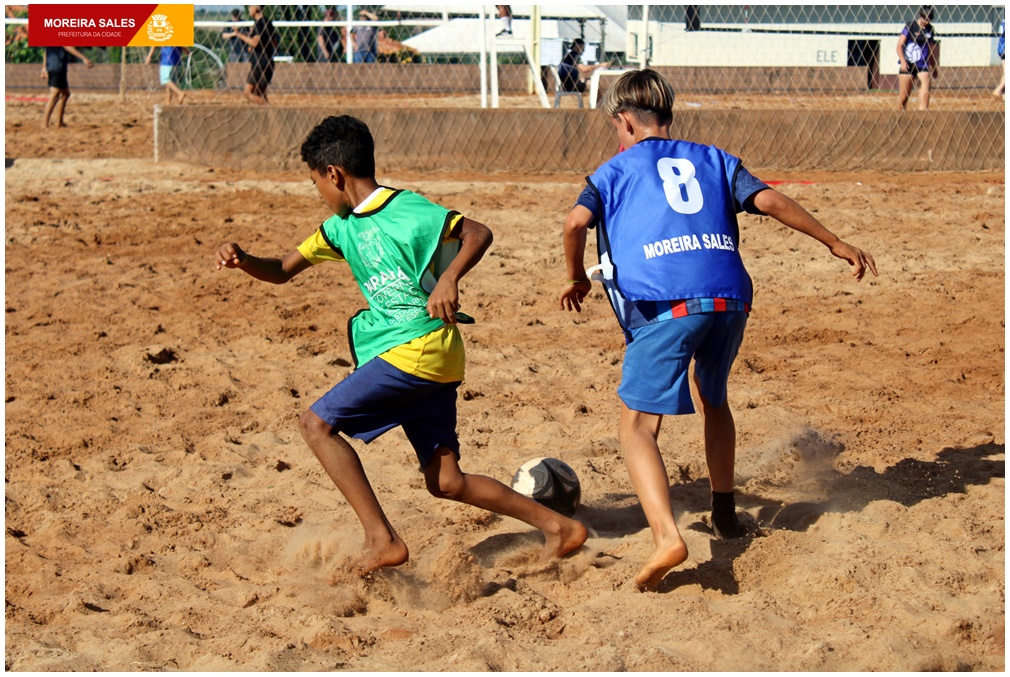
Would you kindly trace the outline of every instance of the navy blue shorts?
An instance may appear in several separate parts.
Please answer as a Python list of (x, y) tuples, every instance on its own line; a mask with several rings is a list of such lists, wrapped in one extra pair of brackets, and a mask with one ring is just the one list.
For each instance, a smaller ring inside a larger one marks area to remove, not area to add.
[(438, 447), (448, 447), (459, 459), (459, 443), (456, 431), (456, 405), (458, 382), (439, 383), (407, 374), (380, 358), (374, 358), (353, 372), (330, 390), (310, 407), (313, 412), (337, 431), (369, 443), (390, 429), (401, 426), (414, 449), (422, 469), (426, 468)]
[(57, 89), (65, 90), (69, 89), (68, 79), (66, 71), (56, 71), (54, 72), (47, 72), (48, 76), (48, 87)]
[(701, 392), (707, 402), (717, 408), (726, 401), (728, 375), (743, 339), (748, 313), (741, 311), (727, 311), (694, 314), (658, 322), (629, 330), (632, 337), (627, 345), (618, 395), (629, 408), (635, 411), (658, 414), (689, 414), (695, 411), (690, 392), (689, 367), (693, 357)]

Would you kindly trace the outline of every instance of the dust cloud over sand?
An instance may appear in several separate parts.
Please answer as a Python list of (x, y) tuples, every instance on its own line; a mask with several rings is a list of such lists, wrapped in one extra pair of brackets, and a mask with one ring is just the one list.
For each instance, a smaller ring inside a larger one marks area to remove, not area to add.
[(707, 524), (709, 492), (698, 416), (666, 418), (661, 439), (676, 513), (692, 554), (651, 594), (638, 594), (628, 584), (651, 550), (650, 532), (630, 485), (616, 438), (622, 338), (599, 288), (577, 317), (555, 308), (564, 274), (559, 226), (582, 186), (580, 177), (407, 176), (380, 170), (383, 182), (418, 191), (492, 227), (496, 244), (462, 285), (463, 310), (478, 320), (464, 329), (469, 364), (458, 407), (464, 469), (506, 480), (530, 456), (553, 455), (570, 463), (582, 480), (584, 505), (577, 514), (594, 532), (583, 550), (560, 562), (539, 564), (540, 536), (523, 524), (429, 496), (406, 439), (398, 430), (358, 449), (381, 502), (412, 553), (409, 565), (361, 581), (346, 572), (362, 536), (357, 521), (296, 432), (298, 414), (351, 370), (344, 323), (363, 301), (346, 269), (322, 265), (280, 288), (212, 267), (215, 247), (233, 238), (262, 256), (290, 251), (328, 215), (305, 176), (240, 173), (143, 160), (146, 138), (114, 115), (72, 100), (67, 120), (102, 119), (137, 154), (103, 155), (109, 144), (77, 147), (72, 128), (47, 137), (30, 130), (40, 110), (8, 103), (6, 191), (6, 657), (7, 670), (875, 670), (1004, 669), (1004, 364), (1005, 196), (1003, 175), (768, 175), (842, 236), (874, 253), (882, 276), (857, 284), (818, 244), (760, 217), (741, 216), (742, 250), (756, 287), (754, 310), (729, 389), (739, 428), (738, 505), (755, 536), (732, 542), (715, 540)]

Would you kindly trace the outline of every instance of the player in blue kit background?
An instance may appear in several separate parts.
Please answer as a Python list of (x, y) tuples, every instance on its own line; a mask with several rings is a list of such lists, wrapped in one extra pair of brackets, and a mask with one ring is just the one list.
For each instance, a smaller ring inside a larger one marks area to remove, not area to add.
[(899, 59), (899, 108), (904, 109), (912, 92), (914, 80), (918, 80), (920, 88), (919, 97), (919, 110), (928, 110), (930, 99), (932, 80), (939, 77), (940, 44), (931, 22), (934, 16), (933, 7), (926, 5), (919, 8), (915, 20), (905, 25), (899, 37), (897, 48)]
[(623, 151), (601, 166), (592, 176), (564, 224), (564, 245), (568, 278), (559, 299), (562, 310), (578, 310), (592, 286), (584, 265), (587, 230), (596, 226), (601, 278), (628, 343), (618, 393), (621, 403), (619, 438), (631, 479), (652, 531), (655, 549), (635, 580), (639, 589), (654, 590), (667, 572), (687, 559), (688, 551), (673, 518), (668, 478), (657, 440), (663, 416), (694, 413), (688, 377), (691, 360), (695, 362), (694, 378), (703, 408), (706, 456), (712, 491), (712, 524), (718, 538), (744, 536), (736, 515), (734, 489), (736, 430), (727, 397), (727, 378), (740, 346), (752, 300), (752, 283), (740, 256), (736, 214), (741, 211), (767, 215), (827, 246), (833, 255), (849, 262), (858, 281), (868, 270), (877, 275), (873, 256), (840, 240), (797, 203), (751, 176), (739, 159), (719, 149), (670, 138), (674, 92), (670, 84), (651, 68), (622, 74), (609, 91), (602, 107), (614, 123)]

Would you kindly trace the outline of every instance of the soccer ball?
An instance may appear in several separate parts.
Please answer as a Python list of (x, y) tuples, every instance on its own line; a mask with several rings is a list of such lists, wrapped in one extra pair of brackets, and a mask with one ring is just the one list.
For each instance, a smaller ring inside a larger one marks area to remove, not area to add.
[(579, 480), (574, 470), (567, 464), (555, 458), (541, 458), (532, 459), (523, 464), (515, 474), (511, 484), (512, 489), (567, 517), (571, 517), (576, 511), (580, 503), (581, 489)]

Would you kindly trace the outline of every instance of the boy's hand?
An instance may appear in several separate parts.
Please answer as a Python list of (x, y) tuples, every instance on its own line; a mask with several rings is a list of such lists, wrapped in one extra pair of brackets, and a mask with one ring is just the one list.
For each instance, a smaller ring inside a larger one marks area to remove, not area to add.
[(849, 264), (855, 267), (853, 274), (857, 281), (862, 279), (867, 269), (871, 271), (874, 276), (878, 276), (875, 266), (875, 262), (872, 256), (858, 248), (848, 244), (838, 239), (837, 243), (830, 248), (831, 253), (836, 257), (847, 260)]
[(85, 58), (84, 60), (86, 67), (86, 68), (90, 69), (93, 68), (94, 64), (90, 59)]
[(248, 256), (240, 247), (237, 243), (228, 243), (220, 247), (216, 255), (216, 269), (219, 270), (223, 268), (239, 268), (247, 261)]
[(437, 318), (448, 324), (457, 324), (456, 313), (460, 306), (458, 299), (458, 285), (444, 275), (439, 280), (429, 298), (427, 305), (428, 314), (432, 318)]
[(574, 310), (581, 313), (581, 303), (592, 288), (592, 284), (590, 280), (586, 279), (581, 281), (570, 281), (563, 289), (559, 298), (560, 306), (562, 310)]

